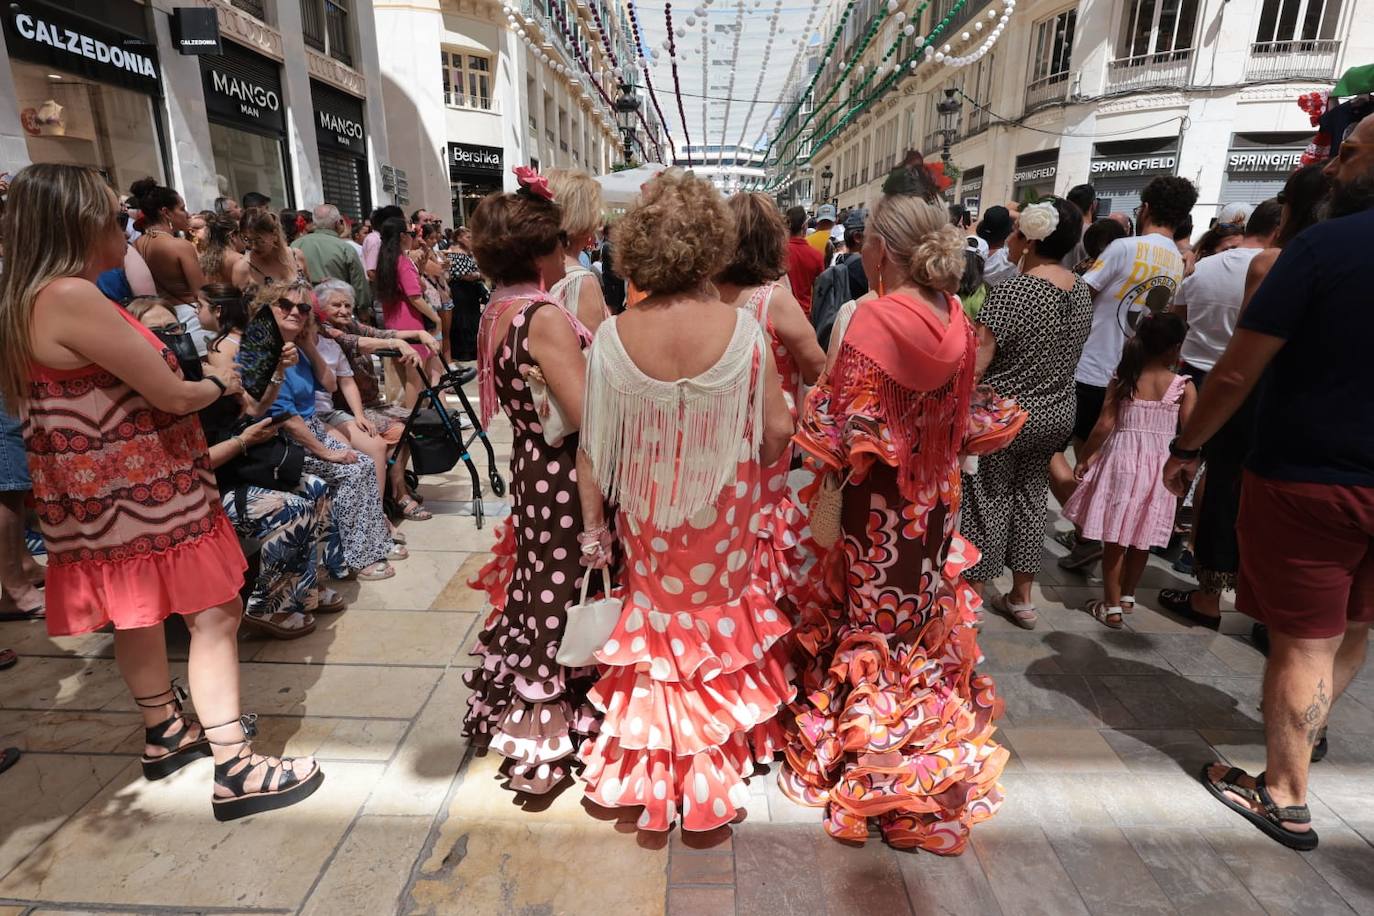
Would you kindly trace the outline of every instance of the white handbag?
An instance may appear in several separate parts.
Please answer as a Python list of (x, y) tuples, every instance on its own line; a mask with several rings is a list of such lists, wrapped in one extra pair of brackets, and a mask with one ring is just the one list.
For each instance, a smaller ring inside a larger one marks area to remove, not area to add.
[(602, 567), (601, 572), (604, 596), (589, 602), (587, 595), (589, 583), (595, 572), (589, 569), (583, 578), (579, 603), (567, 609), (563, 637), (556, 654), (558, 664), (568, 667), (581, 667), (596, 664), (595, 652), (603, 647), (619, 622), (623, 605), (621, 599), (611, 597), (611, 589), (608, 571)]
[(573, 431), (561, 407), (553, 396), (541, 371), (537, 365), (532, 365), (524, 372), (524, 379), (530, 391), (532, 403), (538, 416), (544, 440), (548, 445), (556, 447), (561, 445), (568, 434)]

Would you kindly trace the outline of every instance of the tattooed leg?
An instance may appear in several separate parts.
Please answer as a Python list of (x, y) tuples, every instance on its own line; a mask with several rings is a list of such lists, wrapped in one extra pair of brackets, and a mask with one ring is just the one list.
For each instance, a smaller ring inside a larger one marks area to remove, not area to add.
[(1267, 753), (1266, 782), (1276, 803), (1281, 806), (1305, 804), (1311, 750), (1327, 720), (1335, 691), (1334, 670), (1336, 656), (1343, 637), (1323, 639), (1300, 639), (1271, 632), (1271, 652), (1265, 669), (1263, 706)]

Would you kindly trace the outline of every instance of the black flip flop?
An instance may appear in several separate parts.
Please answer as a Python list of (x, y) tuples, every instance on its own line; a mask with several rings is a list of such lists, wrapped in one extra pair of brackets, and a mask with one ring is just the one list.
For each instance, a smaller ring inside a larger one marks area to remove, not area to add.
[(0, 670), (6, 670), (15, 666), (18, 660), (18, 655), (10, 648), (0, 649)]
[(20, 759), (21, 753), (17, 748), (11, 747), (0, 749), (0, 773), (2, 773), (10, 768)]
[(1214, 617), (1200, 613), (1191, 606), (1191, 596), (1196, 592), (1165, 589), (1160, 591), (1159, 598), (1160, 604), (1166, 609), (1172, 613), (1200, 626), (1212, 629), (1219, 629), (1221, 621), (1220, 615)]
[[(1280, 807), (1274, 803), (1265, 785), (1263, 773), (1256, 777), (1254, 789), (1238, 785), (1238, 779), (1249, 774), (1239, 768), (1231, 766), (1218, 782), (1209, 778), (1208, 771), (1220, 762), (1205, 765), (1200, 774), (1201, 780), (1207, 791), (1229, 808), (1242, 816), (1271, 838), (1289, 848), (1299, 851), (1310, 851), (1317, 848), (1319, 839), (1315, 830), (1293, 831), (1282, 826), (1282, 822), (1311, 824), (1311, 815), (1307, 805)], [(1257, 802), (1266, 809), (1263, 815), (1225, 795), (1227, 791)]]
[(0, 622), (21, 622), (39, 620), (45, 619), (45, 607), (40, 605), (29, 611), (0, 612)]

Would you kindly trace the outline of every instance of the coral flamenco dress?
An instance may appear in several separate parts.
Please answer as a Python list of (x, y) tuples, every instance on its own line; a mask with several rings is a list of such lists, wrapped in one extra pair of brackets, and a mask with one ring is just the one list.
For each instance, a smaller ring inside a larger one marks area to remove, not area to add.
[[(233, 528), (223, 511), (202, 430), (195, 414), (177, 416), (154, 408), (142, 395), (97, 364), (64, 371), (34, 363), (32, 368), (24, 431), (36, 509), (47, 552), (46, 618), (49, 635), (62, 636), (93, 632), (112, 622), (117, 630), (155, 626), (171, 614), (191, 614), (234, 601), (242, 588), (246, 563)], [(159, 351), (172, 373), (182, 375), (175, 355), (122, 308), (118, 313)]]
[[(974, 337), (957, 299), (950, 296), (947, 327), (925, 303), (892, 294), (866, 303), (855, 312), (830, 373), (809, 393), (796, 439), (813, 464), (842, 478), (841, 540), (815, 565), (801, 605), (797, 636), (806, 695), (795, 707), (795, 728), (779, 778), (782, 791), (798, 803), (826, 808), (825, 829), (835, 838), (863, 842), (873, 818), (889, 845), (955, 855), (965, 848), (970, 826), (994, 814), (1003, 796), (997, 781), (1009, 754), (991, 740), (1002, 705), (989, 678), (973, 670), (980, 657), (974, 613), (979, 600), (958, 576), (977, 559), (976, 550), (956, 534), (960, 497), (960, 451), (964, 451), (973, 399)], [(984, 416), (979, 428), (992, 436), (997, 425)]]
[(601, 489), (617, 507), (616, 526), (623, 559), (622, 613), (613, 634), (597, 654), (603, 673), (589, 697), (605, 715), (598, 737), (582, 748), (587, 798), (601, 806), (642, 806), (639, 828), (664, 832), (677, 821), (687, 830), (706, 831), (731, 821), (748, 798), (744, 782), (757, 764), (771, 761), (786, 739), (778, 713), (794, 698), (784, 638), (791, 627), (779, 607), (787, 575), (784, 524), (764, 490), (766, 469), (760, 464), (766, 338), (753, 317), (740, 309), (731, 341), (714, 367), (693, 378), (667, 382), (646, 376), (631, 360), (618, 337), (616, 317), (603, 324), (592, 347), (581, 443), (596, 469)]

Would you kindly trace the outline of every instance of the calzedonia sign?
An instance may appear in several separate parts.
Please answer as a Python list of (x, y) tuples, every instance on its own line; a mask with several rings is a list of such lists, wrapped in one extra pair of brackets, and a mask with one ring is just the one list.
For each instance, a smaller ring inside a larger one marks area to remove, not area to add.
[(5, 3), (3, 18), (7, 50), (12, 57), (71, 72), (98, 82), (112, 84), (154, 94), (158, 92), (160, 83), (158, 61), (155, 48), (145, 40), (73, 14), (72, 12), (30, 1)]
[(257, 132), (284, 133), (285, 121), (279, 65), (231, 42), (224, 42), (224, 55), (204, 55), (200, 57), (204, 92), (207, 111), (213, 120), (245, 128)]
[(311, 89), (317, 143), (319, 150), (344, 152), (360, 157), (366, 157), (366, 135), (364, 125), (364, 104), (362, 100), (312, 80)]

